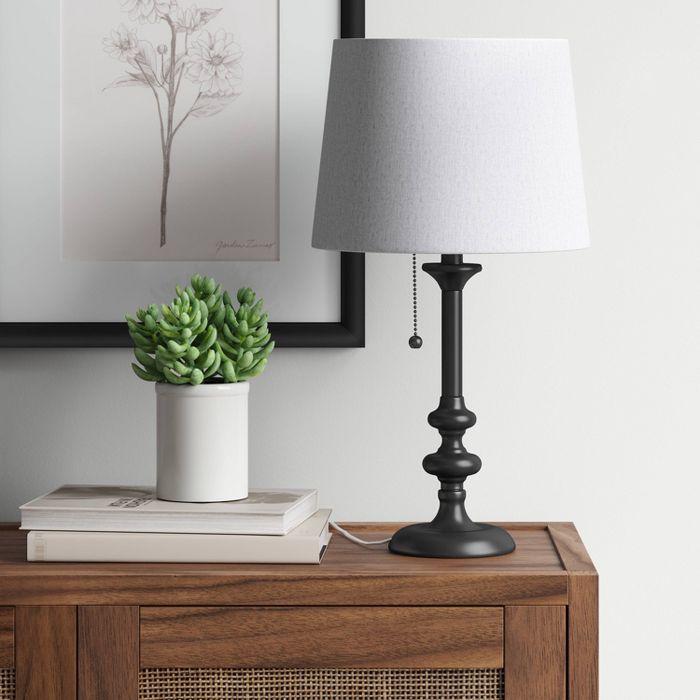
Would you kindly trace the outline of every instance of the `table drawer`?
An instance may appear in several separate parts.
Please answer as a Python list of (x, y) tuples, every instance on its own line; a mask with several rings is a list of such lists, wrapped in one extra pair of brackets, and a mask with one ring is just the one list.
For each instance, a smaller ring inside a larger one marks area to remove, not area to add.
[(499, 607), (277, 607), (242, 608), (229, 607), (142, 607), (140, 611), (140, 668), (355, 668), (472, 669), (503, 668), (503, 609)]

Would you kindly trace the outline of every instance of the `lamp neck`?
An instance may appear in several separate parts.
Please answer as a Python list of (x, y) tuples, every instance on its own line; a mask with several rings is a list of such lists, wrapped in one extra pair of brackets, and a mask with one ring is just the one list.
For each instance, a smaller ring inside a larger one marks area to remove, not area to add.
[(442, 254), (441, 257), (441, 264), (451, 265), (462, 264), (463, 262), (463, 254)]
[(462, 290), (469, 279), (482, 270), (482, 265), (463, 262), (463, 255), (442, 255), (440, 263), (425, 263), (422, 268), (437, 281), (442, 291), (442, 396), (453, 398), (462, 396), (462, 339), (463, 335), (462, 316)]

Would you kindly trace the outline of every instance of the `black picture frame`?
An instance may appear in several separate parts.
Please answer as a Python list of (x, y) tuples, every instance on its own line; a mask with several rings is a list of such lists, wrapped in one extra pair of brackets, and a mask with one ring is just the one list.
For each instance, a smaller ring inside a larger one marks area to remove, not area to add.
[[(340, 348), (365, 347), (365, 265), (364, 254), (340, 252), (340, 322), (270, 322), (270, 329), (278, 347), (315, 347)], [(0, 348), (13, 348), (130, 347), (132, 343), (124, 322), (0, 322)], [(340, 38), (365, 38), (365, 0), (340, 0)]]

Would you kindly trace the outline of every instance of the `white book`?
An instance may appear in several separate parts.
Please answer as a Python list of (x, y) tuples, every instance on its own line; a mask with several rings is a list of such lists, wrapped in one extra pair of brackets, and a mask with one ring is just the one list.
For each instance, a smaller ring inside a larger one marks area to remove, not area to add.
[(285, 535), (318, 510), (317, 490), (284, 489), (250, 490), (248, 498), (237, 501), (209, 503), (183, 503), (158, 500), (153, 487), (95, 486), (66, 485), (21, 506), (22, 521), (21, 529), (32, 530), (225, 534)]
[(288, 534), (280, 537), (260, 535), (238, 535), (108, 532), (48, 531), (30, 531), (27, 538), (27, 561), (189, 563), (298, 563), (319, 564), (331, 537), (328, 525), (331, 511), (327, 509), (318, 511)]

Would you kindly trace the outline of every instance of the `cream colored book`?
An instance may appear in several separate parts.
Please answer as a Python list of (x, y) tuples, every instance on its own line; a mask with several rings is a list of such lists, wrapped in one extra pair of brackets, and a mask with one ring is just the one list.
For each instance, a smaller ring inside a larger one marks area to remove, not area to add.
[(331, 513), (330, 509), (321, 509), (288, 534), (281, 536), (112, 532), (48, 531), (29, 531), (27, 541), (27, 561), (190, 563), (297, 563), (319, 564), (331, 537), (328, 524)]
[(183, 503), (158, 500), (154, 486), (113, 486), (67, 485), (20, 506), (23, 530), (36, 530), (128, 532), (271, 535), (285, 535), (302, 523), (317, 510), (317, 491), (312, 489), (251, 489), (248, 498), (236, 501), (205, 503)]

